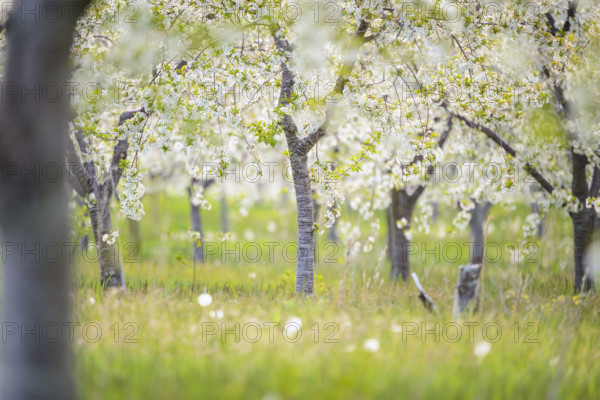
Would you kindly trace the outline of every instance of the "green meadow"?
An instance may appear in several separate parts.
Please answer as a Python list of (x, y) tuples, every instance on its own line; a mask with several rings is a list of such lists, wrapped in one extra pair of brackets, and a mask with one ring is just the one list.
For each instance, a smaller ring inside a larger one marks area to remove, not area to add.
[[(452, 309), (458, 266), (468, 262), (468, 252), (461, 243), (468, 241), (468, 232), (449, 229), (456, 210), (442, 207), (429, 233), (415, 233), (411, 267), (438, 308), (431, 312), (424, 307), (412, 280), (393, 285), (389, 281), (390, 263), (385, 253), (386, 239), (385, 216), (380, 214), (382, 230), (371, 252), (352, 254), (342, 232), (337, 245), (320, 236), (316, 270), (315, 294), (309, 298), (294, 295), (294, 247), (283, 253), (282, 248), (295, 240), (295, 215), (289, 205), (260, 203), (242, 217), (231, 203), (228, 212), (231, 237), (221, 241), (219, 202), (203, 214), (206, 237), (206, 261), (193, 265), (188, 200), (165, 196), (145, 197), (146, 217), (140, 222), (141, 245), (139, 257), (126, 257), (133, 234), (126, 220), (118, 220), (127, 290), (104, 291), (97, 285), (98, 270), (92, 254), (78, 256), (74, 268), (74, 359), (80, 396), (87, 399), (187, 399), (418, 398), (494, 399), (515, 398), (592, 398), (600, 387), (599, 300), (596, 294), (573, 296), (570, 220), (558, 212), (546, 217), (544, 235), (527, 244), (520, 243), (522, 222), (530, 209), (525, 205), (509, 209), (492, 207), (480, 310), (454, 320)], [(357, 220), (358, 216), (347, 210), (342, 217)]]

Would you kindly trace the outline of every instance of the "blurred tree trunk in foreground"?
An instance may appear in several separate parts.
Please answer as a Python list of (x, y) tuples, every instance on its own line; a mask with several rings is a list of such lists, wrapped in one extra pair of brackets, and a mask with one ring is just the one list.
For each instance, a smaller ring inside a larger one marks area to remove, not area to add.
[[(1, 398), (13, 400), (50, 399), (73, 399), (75, 395), (69, 350), (70, 288), (67, 205), (68, 200), (64, 176), (65, 143), (68, 138), (68, 89), (64, 83), (68, 81), (69, 55), (75, 22), (88, 3), (84, 0), (49, 0), (45, 1), (23, 1), (16, 3), (6, 26), (8, 53), (4, 74), (0, 129), (0, 159), (3, 175), (0, 185), (0, 220), (3, 231), (3, 330), (5, 337), (1, 353)], [(48, 15), (42, 10), (56, 10), (58, 14)]]

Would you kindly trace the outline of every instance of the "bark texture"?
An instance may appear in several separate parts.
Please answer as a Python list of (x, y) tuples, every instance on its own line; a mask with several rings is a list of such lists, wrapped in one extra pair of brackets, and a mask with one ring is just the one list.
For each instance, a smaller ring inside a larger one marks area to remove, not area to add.
[(307, 155), (300, 155), (296, 154), (291, 157), (294, 186), (296, 195), (297, 213), (297, 269), (295, 289), (296, 293), (306, 293), (311, 294), (313, 290), (314, 270), (314, 218), (313, 203), (307, 158)]
[(479, 278), (482, 266), (481, 264), (469, 264), (459, 267), (458, 276), (458, 280), (455, 295), (453, 310), (454, 317), (457, 319), (461, 312), (468, 311), (469, 303), (474, 299), (477, 294), (479, 283)]
[(585, 208), (585, 201), (590, 194), (597, 195), (594, 183), (598, 176), (597, 170), (595, 172), (590, 191), (586, 177), (586, 168), (589, 161), (586, 156), (571, 151), (571, 159), (573, 171), (572, 190), (574, 196), (584, 205), (580, 211), (570, 213), (573, 227), (574, 255), (574, 289), (576, 293), (582, 290), (587, 291), (591, 290), (595, 288), (595, 284), (591, 265), (586, 265), (586, 250), (591, 243), (594, 235), (594, 228), (596, 212), (593, 208)]
[(470, 228), (471, 246), (470, 262), (473, 264), (479, 264), (483, 262), (484, 254), (484, 226), (487, 215), (491, 206), (490, 202), (481, 203), (474, 200), (474, 207), (471, 211), (471, 218), (469, 224)]
[[(5, 176), (0, 182), (0, 221), (3, 232), (3, 280), (2, 301), (3, 331), (6, 335), (2, 343), (0, 398), (14, 400), (75, 399), (72, 364), (66, 325), (70, 320), (70, 272), (68, 242), (67, 196), (64, 166), (64, 152), (68, 129), (68, 92), (69, 54), (75, 22), (86, 6), (86, 1), (54, 1), (17, 1), (6, 25), (7, 35), (7, 62), (4, 70), (3, 97), (0, 112), (0, 160)], [(37, 13), (25, 10), (40, 10), (47, 6), (58, 9), (59, 16), (51, 21)], [(41, 88), (58, 87), (63, 93), (57, 97), (43, 92)], [(39, 330), (47, 325), (56, 327), (43, 334)]]
[[(410, 272), (409, 254), (408, 254), (410, 242), (406, 236), (405, 230), (410, 228), (410, 224), (415, 206), (422, 191), (417, 191), (409, 195), (404, 188), (399, 190), (392, 190), (391, 195), (391, 213), (392, 217), (390, 221), (392, 225), (389, 228), (391, 232), (391, 252), (392, 258), (391, 281), (396, 282), (401, 277), (404, 282), (408, 279)], [(408, 224), (404, 227), (398, 229), (397, 222), (405, 218)]]
[(118, 241), (114, 240), (114, 243), (104, 241), (103, 238), (105, 234), (110, 236), (113, 231), (110, 209), (110, 198), (108, 199), (103, 199), (92, 205), (89, 209), (95, 240), (100, 270), (100, 282), (103, 287), (115, 287), (124, 286), (124, 276), (122, 272), (122, 267), (119, 250)]

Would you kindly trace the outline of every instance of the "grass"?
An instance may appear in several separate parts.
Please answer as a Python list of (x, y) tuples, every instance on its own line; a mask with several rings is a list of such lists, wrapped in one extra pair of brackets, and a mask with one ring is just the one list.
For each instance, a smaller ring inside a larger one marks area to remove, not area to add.
[[(337, 250), (341, 263), (318, 263), (316, 294), (309, 299), (293, 296), (294, 265), (276, 251), (272, 261), (264, 257), (256, 263), (213, 255), (206, 264), (198, 265), (194, 283), (190, 244), (180, 232), (190, 229), (186, 199), (166, 197), (147, 201), (148, 216), (141, 222), (142, 250), (140, 262), (125, 264), (128, 291), (102, 293), (97, 284), (97, 265), (79, 261), (75, 274), (75, 318), (80, 324), (76, 329), (75, 358), (81, 398), (91, 399), (201, 399), (396, 398), (500, 399), (509, 398), (597, 398), (600, 370), (598, 309), (600, 302), (595, 294), (584, 297), (572, 295), (570, 232), (568, 220), (558, 213), (550, 215), (534, 261), (514, 258), (505, 246), (520, 237), (519, 228), (528, 210), (524, 205), (512, 210), (492, 208), (494, 218), (488, 241), (499, 243), (503, 249), (500, 259), (487, 265), (482, 313), (454, 321), (451, 313), (458, 265), (467, 261), (467, 253), (450, 263), (442, 257), (414, 255), (410, 262), (440, 312), (426, 312), (411, 281), (392, 286), (388, 281), (389, 263), (381, 254), (386, 240), (383, 229), (373, 251), (345, 260), (345, 245)], [(256, 205), (245, 218), (236, 214), (232, 204), (229, 221), (241, 245), (275, 240), (284, 243), (294, 240), (294, 213), (280, 214), (281, 205)], [(429, 234), (416, 234), (414, 243), (430, 245), (429, 249), (466, 241), (469, 233), (447, 231), (455, 211), (444, 208)], [(207, 231), (219, 231), (219, 208), (204, 213)], [(301, 319), (301, 337), (296, 338), (287, 322), (293, 317)], [(211, 293), (213, 303), (203, 308), (196, 302), (199, 293)], [(378, 351), (365, 350), (366, 340), (377, 339)], [(120, 220), (122, 243), (128, 240), (125, 222)], [(267, 231), (271, 221), (276, 223), (276, 232)], [(484, 342), (493, 342), (486, 355)]]

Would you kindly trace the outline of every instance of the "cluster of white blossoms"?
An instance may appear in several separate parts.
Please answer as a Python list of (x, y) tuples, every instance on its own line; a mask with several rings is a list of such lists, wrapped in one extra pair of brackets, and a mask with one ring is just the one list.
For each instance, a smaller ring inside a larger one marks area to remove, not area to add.
[(192, 190), (191, 198), (190, 200), (192, 205), (199, 207), (199, 208), (207, 211), (212, 209), (212, 204), (204, 197), (203, 190), (199, 185), (193, 185), (191, 190)]
[(128, 169), (123, 176), (122, 189), (120, 199), (121, 211), (129, 218), (136, 221), (140, 221), (145, 214), (141, 200), (145, 190), (144, 186), (142, 183), (142, 173)]
[[(496, 203), (530, 198), (529, 185), (523, 183), (525, 162), (535, 163), (556, 189), (553, 195), (535, 199), (546, 207), (566, 204), (570, 212), (581, 208), (571, 193), (568, 147), (598, 163), (600, 131), (595, 103), (600, 85), (584, 85), (588, 81), (600, 82), (594, 46), (599, 29), (600, 5), (582, 0), (568, 34), (550, 34), (546, 12), (551, 14), (557, 27), (563, 27), (569, 15), (567, 0), (542, 0), (536, 3), (539, 13), (525, 12), (513, 2), (502, 2), (493, 7), (474, 8), (471, 3), (428, 1), (426, 12), (406, 12), (402, 4), (377, 1), (340, 1), (330, 22), (325, 11), (317, 15), (309, 3), (299, 2), (302, 12), (296, 19), (284, 14), (290, 9), (262, 0), (207, 2), (186, 1), (140, 1), (136, 24), (124, 17), (132, 9), (126, 0), (107, 0), (95, 3), (80, 23), (73, 50), (77, 80), (98, 83), (94, 102), (77, 93), (74, 106), (77, 114), (72, 130), (81, 129), (89, 140), (90, 156), (104, 174), (108, 171), (115, 139), (127, 139), (139, 165), (127, 165), (120, 193), (121, 209), (129, 218), (140, 219), (144, 212), (141, 203), (144, 182), (134, 169), (149, 171), (168, 169), (167, 180), (182, 174), (180, 190), (206, 175), (206, 162), (213, 162), (221, 178), (236, 161), (260, 162), (275, 154), (289, 162), (279, 121), (285, 112), (297, 121), (299, 138), (304, 138), (322, 124), (327, 110), (334, 103), (338, 111), (330, 120), (331, 128), (309, 155), (309, 166), (316, 160), (319, 174), (329, 174), (326, 164), (331, 160), (337, 162), (336, 183), (325, 183), (319, 176), (314, 187), (323, 205), (323, 226), (330, 229), (339, 216), (345, 199), (368, 225), (389, 206), (391, 190), (428, 188), (419, 204), (419, 214), (410, 221), (411, 228), (428, 232), (432, 200), (464, 205), (452, 224), (459, 229), (468, 223), (471, 200)], [(368, 40), (356, 55), (356, 67), (349, 73), (343, 92), (331, 95), (347, 55), (347, 40), (362, 18), (369, 22)], [(456, 120), (442, 149), (440, 141), (447, 128), (451, 111), (490, 128), (514, 147), (519, 155), (514, 159), (481, 134)], [(283, 61), (295, 74), (294, 94), (286, 105), (278, 106)], [(578, 112), (573, 118), (562, 118), (553, 110), (556, 87), (562, 88), (566, 97), (574, 102)], [(242, 179), (236, 191), (242, 216), (255, 201), (255, 188)], [(470, 178), (464, 162), (499, 164), (499, 179), (491, 181), (479, 170)], [(116, 130), (114, 121), (122, 111), (141, 108), (145, 109)], [(208, 210), (210, 206), (201, 191), (193, 188), (192, 203)], [(463, 10), (451, 18), (432, 17), (439, 8)], [(292, 46), (289, 53), (278, 52), (272, 33)], [(359, 233), (353, 239), (354, 246), (370, 251), (374, 230), (362, 246)], [(289, 182), (268, 182), (280, 192), (290, 187)], [(462, 174), (458, 181), (442, 173), (456, 170)], [(589, 198), (585, 206), (600, 208), (597, 199)], [(531, 216), (523, 226), (528, 235), (534, 222)], [(161, 150), (161, 162), (151, 150)], [(443, 175), (429, 176), (432, 168)], [(540, 123), (551, 120), (550, 128)]]
[(188, 234), (191, 239), (195, 242), (199, 242), (202, 238), (202, 236), (200, 232), (198, 231), (188, 231)]
[(588, 208), (592, 208), (592, 207), (597, 211), (595, 212), (600, 213), (600, 198), (589, 197), (586, 202), (586, 207)]
[(110, 245), (114, 245), (119, 235), (118, 231), (114, 231), (109, 234), (104, 234), (102, 237), (102, 241), (107, 244)]
[(537, 231), (540, 225), (542, 218), (539, 213), (531, 213), (526, 217), (526, 221), (523, 227), (523, 234), (525, 239), (529, 239), (533, 238), (537, 235)]
[(465, 229), (469, 223), (471, 219), (471, 211), (476, 206), (472, 200), (466, 200), (460, 203), (460, 209), (459, 211), (453, 220), (452, 224), (455, 229), (459, 231)]

